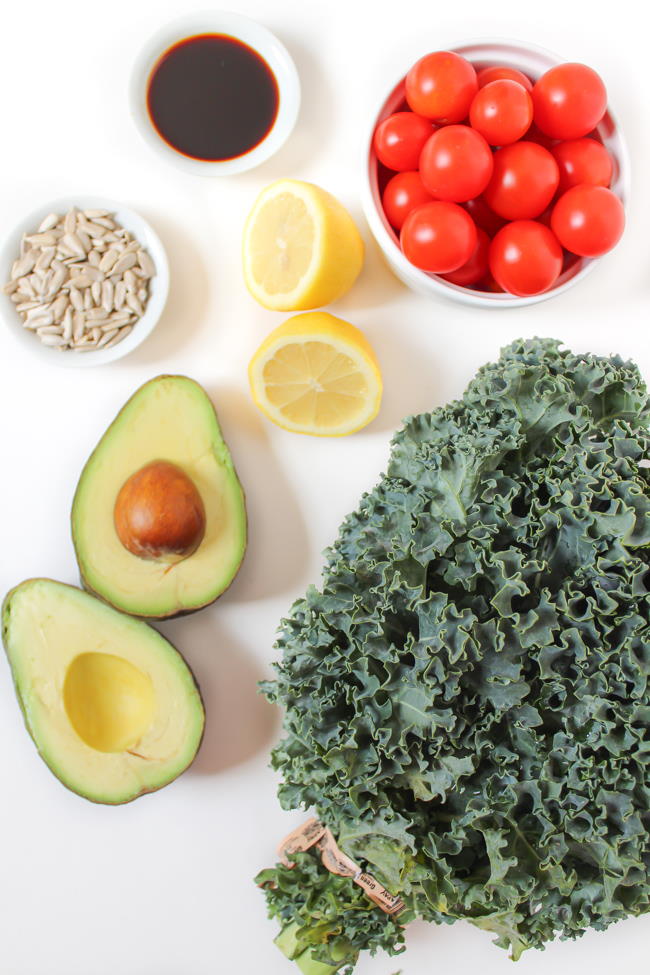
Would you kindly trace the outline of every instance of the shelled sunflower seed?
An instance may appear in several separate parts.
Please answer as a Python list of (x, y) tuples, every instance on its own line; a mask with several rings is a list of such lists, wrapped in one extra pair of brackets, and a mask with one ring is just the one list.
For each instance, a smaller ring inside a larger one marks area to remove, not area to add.
[(143, 315), (150, 297), (150, 282), (157, 272), (153, 260), (138, 240), (116, 221), (115, 215), (104, 209), (78, 209), (74, 206), (65, 214), (52, 213), (44, 218), (34, 232), (23, 235), (19, 255), (12, 265), (10, 279), (2, 288), (14, 304), (25, 328), (31, 331), (45, 345), (63, 351), (83, 352), (110, 348), (125, 339)]

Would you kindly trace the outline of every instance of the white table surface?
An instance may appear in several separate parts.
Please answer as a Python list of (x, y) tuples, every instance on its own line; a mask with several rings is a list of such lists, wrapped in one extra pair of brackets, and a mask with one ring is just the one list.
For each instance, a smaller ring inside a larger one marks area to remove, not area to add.
[[(208, 716), (205, 743), (193, 768), (169, 788), (124, 807), (97, 807), (66, 791), (41, 762), (22, 724), (4, 656), (0, 662), (0, 970), (4, 975), (289, 975), (292, 969), (271, 942), (276, 931), (250, 878), (273, 860), (276, 843), (303, 815), (282, 813), (275, 799), (276, 778), (266, 765), (279, 716), (256, 695), (256, 681), (268, 673), (279, 616), (319, 573), (322, 549), (332, 540), (340, 521), (385, 467), (389, 438), (404, 415), (434, 407), (460, 394), (476, 368), (516, 336), (560, 336), (571, 348), (632, 356), (650, 378), (648, 213), (650, 156), (647, 51), (649, 17), (635, 1), (547, 0), (541, 6), (506, 0), (452, 4), (375, 0), (253, 0), (232, 6), (265, 22), (290, 47), (303, 82), (303, 105), (297, 131), (280, 153), (257, 171), (223, 181), (196, 178), (168, 166), (146, 147), (129, 118), (126, 89), (130, 66), (139, 46), (159, 25), (191, 8), (177, 0), (113, 0), (109, 5), (79, 0), (24, 0), (5, 5), (0, 40), (3, 137), (0, 203), (3, 232), (39, 203), (64, 194), (95, 193), (122, 199), (152, 221), (168, 249), (173, 272), (170, 304), (156, 333), (132, 357), (102, 369), (69, 371), (37, 363), (0, 328), (1, 526), (0, 591), (34, 574), (77, 582), (68, 522), (70, 502), (81, 466), (107, 424), (136, 386), (162, 372), (188, 373), (212, 394), (249, 500), (250, 543), (245, 563), (232, 589), (211, 609), (160, 627), (184, 652), (202, 685)], [(488, 312), (417, 297), (392, 278), (370, 240), (363, 277), (333, 310), (366, 330), (383, 365), (386, 390), (381, 416), (365, 433), (333, 441), (296, 437), (273, 427), (257, 413), (248, 396), (245, 365), (258, 343), (283, 317), (260, 308), (243, 288), (239, 257), (242, 221), (260, 187), (287, 175), (319, 182), (347, 203), (368, 238), (358, 204), (357, 141), (381, 92), (398, 71), (426, 51), (485, 36), (528, 39), (601, 71), (630, 144), (635, 188), (625, 240), (586, 282), (561, 298), (522, 310)], [(443, 929), (414, 925), (403, 958), (364, 958), (358, 974), (505, 973), (511, 964), (485, 933), (459, 923)], [(524, 956), (517, 969), (525, 975), (611, 974), (612, 969), (646, 971), (650, 917)]]

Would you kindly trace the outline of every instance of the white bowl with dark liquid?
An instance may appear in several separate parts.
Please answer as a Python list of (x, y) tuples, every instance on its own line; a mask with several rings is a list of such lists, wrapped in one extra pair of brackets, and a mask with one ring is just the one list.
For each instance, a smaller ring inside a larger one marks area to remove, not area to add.
[[(131, 76), (129, 93), (131, 110), (136, 126), (147, 143), (159, 156), (188, 172), (204, 176), (225, 176), (243, 172), (259, 165), (272, 156), (286, 141), (294, 127), (300, 107), (300, 81), (294, 62), (284, 45), (265, 27), (253, 20), (228, 11), (207, 11), (181, 17), (157, 31), (145, 44), (136, 59)], [(178, 45), (205, 36), (214, 36), (232, 40), (252, 50), (267, 66), (277, 85), (277, 110), (269, 129), (258, 142), (246, 150), (225, 158), (198, 158), (169, 143), (157, 128), (150, 111), (149, 90), (153, 75), (162, 60)]]

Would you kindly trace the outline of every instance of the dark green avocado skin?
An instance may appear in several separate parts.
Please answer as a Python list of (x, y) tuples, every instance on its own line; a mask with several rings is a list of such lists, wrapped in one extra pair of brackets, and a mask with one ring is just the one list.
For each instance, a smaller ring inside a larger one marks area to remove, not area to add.
[[(94, 804), (115, 806), (128, 804), (145, 795), (153, 793), (168, 785), (190, 768), (199, 752), (205, 735), (205, 722), (199, 744), (193, 759), (185, 769), (180, 770), (177, 776), (157, 788), (145, 789), (128, 799), (118, 802), (101, 801), (74, 789), (60, 777), (45, 760), (29, 725), (25, 703), (14, 678), (13, 668), (9, 665), (16, 695), (27, 731), (34, 744), (39, 755), (48, 769), (67, 790)], [(59, 582), (48, 577), (31, 577), (11, 589), (5, 596), (0, 613), (2, 626), (2, 643), (6, 653), (6, 634), (10, 613), (10, 606), (11, 598), (16, 590), (25, 583), (38, 582), (55, 582), (72, 590), (78, 588), (69, 584)], [(195, 675), (183, 657), (193, 681), (205, 714), (205, 705), (198, 682)], [(181, 654), (171, 641), (167, 640), (177, 653)]]
[[(185, 379), (199, 387), (207, 397), (205, 390), (194, 380), (189, 377), (177, 374), (165, 373), (150, 379), (137, 389), (118, 412), (90, 455), (80, 475), (73, 499), (69, 517), (72, 541), (77, 559), (81, 587), (96, 598), (120, 612), (127, 612), (101, 593), (93, 588), (86, 577), (79, 554), (75, 537), (73, 517), (77, 495), (86, 470), (100, 447), (107, 433), (135, 397), (147, 387), (166, 379)], [(241, 502), (244, 520), (245, 540), (240, 559), (237, 563), (229, 584), (214, 598), (191, 607), (177, 609), (171, 608), (169, 612), (153, 616), (129, 610), (128, 615), (150, 622), (172, 620), (187, 616), (206, 608), (214, 603), (229, 590), (237, 577), (246, 555), (248, 532), (248, 516), (245, 492), (237, 474), (234, 463), (232, 469), (241, 493)], [(226, 447), (230, 455), (230, 446)]]

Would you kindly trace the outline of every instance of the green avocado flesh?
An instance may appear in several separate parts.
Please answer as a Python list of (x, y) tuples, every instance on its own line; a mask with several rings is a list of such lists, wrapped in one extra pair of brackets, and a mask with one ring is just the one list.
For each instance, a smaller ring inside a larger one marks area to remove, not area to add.
[(176, 649), (148, 624), (122, 614), (75, 587), (44, 579), (26, 580), (8, 594), (2, 607), (2, 636), (26, 726), (47, 766), (69, 789), (92, 801), (111, 804), (124, 803), (167, 785), (190, 765), (199, 747), (204, 729), (204, 709), (193, 675)]
[[(133, 615), (150, 618), (165, 618), (199, 609), (214, 601), (229, 585), (240, 567), (246, 545), (246, 515), (243, 493), (221, 432), (213, 405), (201, 385), (183, 376), (161, 376), (145, 384), (134, 394), (105, 433), (82, 472), (72, 507), (72, 536), (84, 587), (115, 607)], [(179, 466), (195, 485), (205, 506), (206, 526), (202, 541), (194, 553), (174, 564), (145, 559), (131, 553), (120, 541), (114, 523), (115, 502), (124, 483), (144, 466), (160, 459)]]

